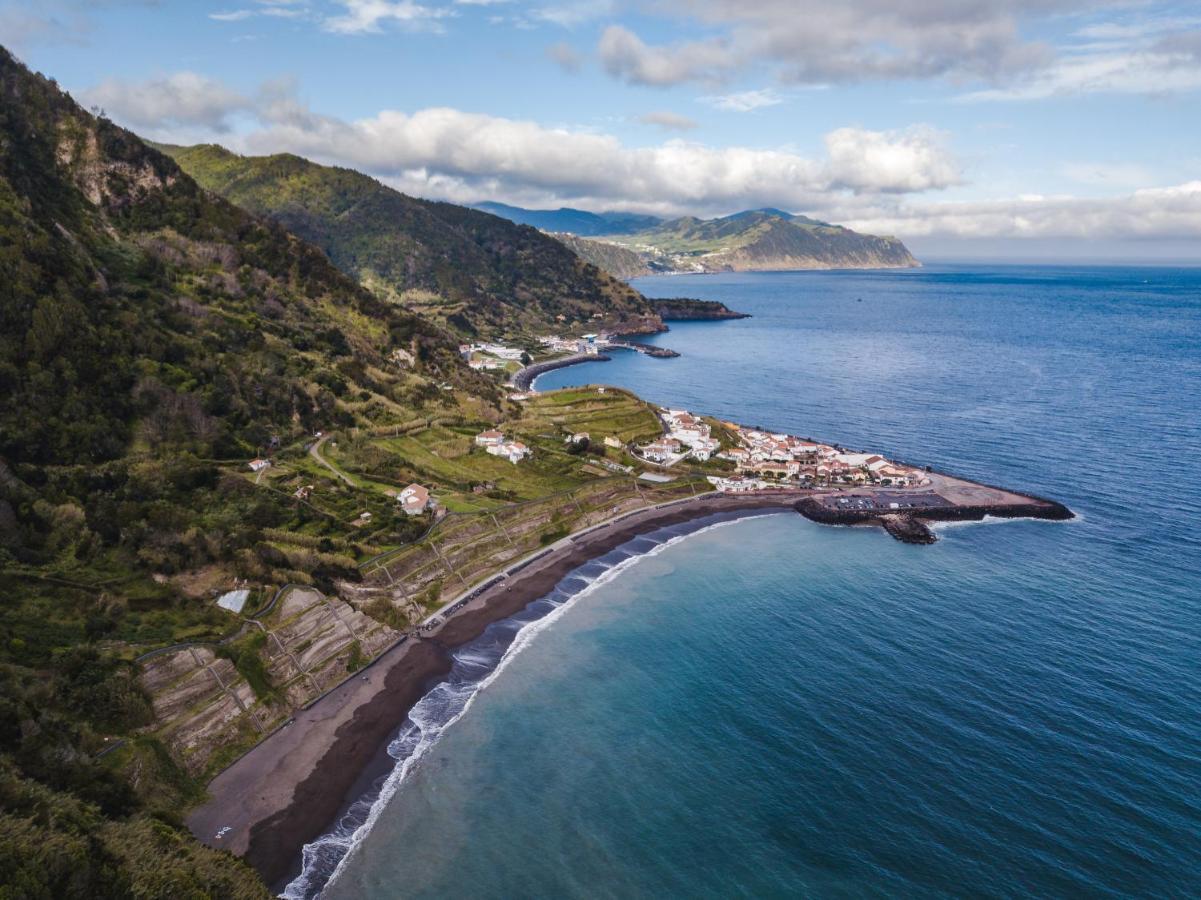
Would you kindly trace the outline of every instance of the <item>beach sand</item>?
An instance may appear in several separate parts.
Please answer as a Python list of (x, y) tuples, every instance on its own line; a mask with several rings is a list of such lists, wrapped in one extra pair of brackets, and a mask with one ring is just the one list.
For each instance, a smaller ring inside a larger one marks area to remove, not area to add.
[(390, 762), (383, 751), (415, 703), (450, 669), (450, 651), (479, 636), (489, 624), (512, 615), (550, 592), (569, 572), (643, 532), (720, 513), (793, 508), (798, 493), (783, 493), (706, 497), (642, 511), (560, 543), (553, 551), (475, 597), (422, 637), (409, 639), (385, 652), (370, 666), (326, 695), (221, 773), (209, 785), (210, 799), (187, 817), (188, 828), (204, 843), (243, 856), (270, 885), (279, 887), (299, 870), (301, 848), (329, 829), (338, 816)]

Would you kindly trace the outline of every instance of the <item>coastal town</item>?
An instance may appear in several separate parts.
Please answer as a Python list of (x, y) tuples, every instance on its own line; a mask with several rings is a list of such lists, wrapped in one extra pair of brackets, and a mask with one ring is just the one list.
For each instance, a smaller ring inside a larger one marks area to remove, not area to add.
[(733, 463), (735, 474), (709, 476), (708, 480), (719, 492), (736, 493), (791, 487), (844, 486), (872, 485), (906, 488), (928, 486), (931, 480), (919, 469), (895, 463), (876, 453), (856, 452), (787, 434), (761, 431), (730, 422), (717, 423), (726, 434), (733, 436), (736, 445), (723, 449), (720, 441), (713, 437), (713, 426), (684, 409), (664, 409), (659, 412), (665, 432), (663, 437), (636, 448), (637, 454), (644, 460), (669, 468), (689, 459), (702, 464), (715, 458)]

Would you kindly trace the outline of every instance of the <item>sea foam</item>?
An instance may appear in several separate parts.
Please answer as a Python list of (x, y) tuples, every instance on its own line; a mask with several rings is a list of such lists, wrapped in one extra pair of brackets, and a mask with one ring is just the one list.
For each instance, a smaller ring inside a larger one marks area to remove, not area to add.
[[(357, 848), (362, 844), (405, 779), (449, 727), (459, 720), (479, 696), (530, 643), (580, 600), (641, 561), (647, 559), (684, 540), (741, 520), (737, 518), (719, 521), (682, 534), (676, 534), (635, 555), (626, 555), (590, 579), (580, 577), (579, 568), (565, 576), (551, 593), (526, 607), (541, 603), (553, 606), (546, 614), (520, 624), (515, 637), (498, 658), (471, 643), (453, 653), (454, 664), (448, 680), (439, 683), (413, 706), (399, 735), (388, 745), (388, 753), (397, 762), (379, 788), (353, 803), (331, 831), (303, 847), (301, 873), (288, 884), (280, 896), (288, 900), (305, 900), (319, 896), (326, 886), (336, 880)], [(584, 581), (584, 587), (571, 593), (561, 588), (569, 581)], [(520, 614), (489, 627), (519, 622)], [(630, 541), (654, 539), (653, 533), (634, 537)], [(591, 560), (580, 567), (595, 567), (599, 560)], [(465, 676), (462, 682), (454, 683), (455, 676)]]

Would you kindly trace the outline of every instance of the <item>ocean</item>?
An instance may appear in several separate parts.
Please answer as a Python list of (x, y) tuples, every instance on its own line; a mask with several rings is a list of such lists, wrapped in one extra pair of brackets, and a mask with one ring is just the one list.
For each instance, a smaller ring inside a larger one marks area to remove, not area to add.
[(594, 382), (622, 385), (651, 400), (865, 449), (1063, 501), (1080, 516), (1072, 522), (1019, 521), (943, 526), (933, 547), (904, 546), (878, 530), (822, 527), (791, 513), (690, 523), (636, 539), (566, 578), (553, 593), (460, 651), (450, 679), (417, 707), (392, 749), (404, 762), (332, 837), (310, 848), (308, 874), (289, 889), (290, 896), (365, 897), (1013, 897), (1196, 896), (1201, 887), (1201, 269), (961, 266), (890, 272), (734, 274), (643, 279), (635, 284), (649, 295), (719, 299), (753, 319), (677, 324), (654, 341), (684, 354), (668, 361), (631, 354), (543, 375), (539, 389)]

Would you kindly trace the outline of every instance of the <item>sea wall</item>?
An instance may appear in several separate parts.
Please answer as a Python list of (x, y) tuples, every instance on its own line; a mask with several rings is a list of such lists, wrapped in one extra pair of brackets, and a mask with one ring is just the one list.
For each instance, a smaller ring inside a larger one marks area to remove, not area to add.
[(612, 357), (602, 354), (577, 354), (575, 355), (528, 366), (518, 371), (511, 380), (511, 384), (520, 390), (529, 390), (536, 378), (541, 375), (554, 370), (582, 363), (598, 361), (610, 361)]

